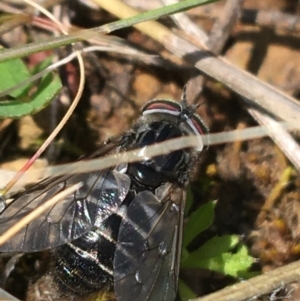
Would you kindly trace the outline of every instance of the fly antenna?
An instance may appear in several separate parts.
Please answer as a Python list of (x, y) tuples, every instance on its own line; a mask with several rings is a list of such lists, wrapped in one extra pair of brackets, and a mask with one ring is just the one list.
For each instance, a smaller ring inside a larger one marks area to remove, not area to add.
[(203, 101), (197, 104), (194, 104), (193, 107), (195, 110), (195, 112), (198, 108), (206, 103), (206, 101)]
[(196, 111), (203, 103), (204, 105), (203, 101), (202, 103), (194, 104), (193, 107), (195, 110)]
[(186, 95), (187, 85), (185, 84), (183, 88), (181, 99), (181, 103), (182, 102), (184, 107), (188, 106), (187, 105), (187, 100)]

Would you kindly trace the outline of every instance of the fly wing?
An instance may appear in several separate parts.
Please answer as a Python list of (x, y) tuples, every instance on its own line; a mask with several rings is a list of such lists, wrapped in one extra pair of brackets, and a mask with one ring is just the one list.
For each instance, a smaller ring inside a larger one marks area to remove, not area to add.
[(32, 187), (26, 192), (20, 195), (9, 205), (4, 210), (0, 216), (0, 235), (1, 235), (33, 210), (55, 195), (59, 192), (76, 183), (83, 182), (83, 186), (75, 192), (56, 204), (54, 206), (31, 222), (8, 241), (4, 244), (0, 246), (0, 252), (30, 252), (39, 251), (56, 247), (75, 239), (81, 236), (91, 229), (96, 223), (99, 224), (117, 210), (126, 196), (130, 186), (130, 178), (126, 175), (120, 173), (114, 170), (107, 170), (103, 171), (75, 175), (74, 176), (48, 180)]
[(177, 289), (180, 247), (178, 248), (180, 233), (182, 229), (179, 229), (181, 214), (180, 206), (175, 205), (170, 199), (164, 200), (159, 200), (154, 194), (149, 191), (143, 191), (136, 196), (129, 206), (122, 220), (120, 227), (119, 234), (114, 257), (114, 287), (117, 301), (158, 301), (172, 301), (176, 299)]

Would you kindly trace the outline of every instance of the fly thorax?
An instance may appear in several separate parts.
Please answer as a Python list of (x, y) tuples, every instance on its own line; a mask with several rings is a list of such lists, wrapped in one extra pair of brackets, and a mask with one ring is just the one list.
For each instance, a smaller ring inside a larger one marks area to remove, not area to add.
[[(166, 182), (177, 182), (181, 172), (187, 169), (187, 165), (189, 161), (189, 153), (185, 150), (175, 150), (177, 151), (168, 152), (152, 158), (146, 158), (140, 162), (129, 164), (128, 169), (128, 173), (139, 185), (155, 188)], [(143, 131), (138, 131), (136, 141), (134, 148), (138, 149), (138, 148), (142, 149), (141, 154), (145, 147), (183, 136), (182, 132), (178, 125), (163, 121), (154, 121), (154, 122), (144, 127)]]

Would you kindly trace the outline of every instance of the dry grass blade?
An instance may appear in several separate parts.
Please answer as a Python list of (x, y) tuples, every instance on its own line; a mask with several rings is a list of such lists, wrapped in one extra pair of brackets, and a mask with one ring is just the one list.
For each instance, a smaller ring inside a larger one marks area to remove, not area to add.
[[(4, 189), (3, 188), (2, 194), (6, 194), (15, 184), (19, 179), (23, 176), (24, 172), (28, 170), (39, 156), (41, 155), (63, 127), (70, 117), (75, 109), (79, 101), (83, 91), (84, 85), (84, 72), (81, 72), (79, 89), (78, 90), (74, 100), (71, 105), (67, 112), (63, 118), (43, 144), (35, 154), (24, 166), (16, 175), (7, 185)], [(77, 52), (78, 61), (81, 69), (82, 71), (84, 70), (84, 66), (82, 58), (79, 52)]]
[[(59, 165), (42, 169), (37, 169), (33, 171), (28, 171), (26, 174), (26, 179), (22, 178), (14, 188), (15, 189), (26, 184), (36, 182), (42, 179), (50, 177), (54, 177), (69, 174), (73, 174), (101, 170), (115, 166), (121, 163), (126, 163), (138, 161), (142, 159), (154, 157), (165, 153), (189, 147), (196, 147), (198, 142), (192, 135), (188, 137), (183, 137), (174, 139), (147, 147), (147, 149), (143, 148), (130, 151), (116, 155), (115, 154), (95, 159)], [(247, 140), (264, 137), (268, 135), (268, 130), (264, 127), (258, 126), (250, 128), (231, 131), (220, 133), (214, 133), (202, 136), (204, 146), (205, 145), (214, 145)], [(289, 130), (295, 129), (295, 125), (290, 125), (282, 122), (282, 127)]]
[[(299, 146), (293, 138), (277, 121), (256, 109), (250, 107), (246, 107), (249, 113), (260, 125), (264, 126), (268, 129), (269, 135), (294, 165), (299, 172), (300, 170), (300, 158), (299, 156), (300, 150)], [(243, 0), (237, 0), (233, 1), (227, 1), (224, 14), (222, 14), (221, 19), (217, 21), (212, 30), (209, 40), (209, 44), (210, 48), (215, 54), (219, 54), (223, 48), (225, 43), (228, 38), (234, 24), (242, 8)]]
[(292, 163), (300, 173), (300, 148), (298, 144), (292, 136), (292, 135), (287, 132), (281, 125), (281, 124), (269, 116), (253, 108), (248, 108), (249, 113), (253, 116), (253, 118), (257, 120), (257, 122), (268, 129), (269, 136), (270, 136), (283, 152)]
[[(257, 25), (263, 27), (269, 27), (276, 30), (283, 30), (289, 32), (296, 33), (300, 31), (300, 19), (299, 15), (295, 15), (275, 10), (263, 10), (251, 9), (243, 8), (239, 19), (242, 23), (246, 24)], [(204, 7), (199, 7), (195, 13), (191, 12), (192, 15), (199, 17), (212, 19), (216, 18), (222, 13), (220, 7), (214, 6), (202, 6)], [(154, 6), (154, 7), (158, 7), (158, 4)]]
[[(247, 107), (248, 111), (259, 124), (266, 127), (270, 136), (275, 142), (294, 165), (299, 172), (300, 170), (300, 156), (299, 158), (300, 149), (298, 145), (291, 135), (274, 119), (255, 109)], [(221, 20), (217, 20), (209, 39), (202, 30), (197, 36), (199, 39), (204, 36), (204, 39), (199, 41), (202, 45), (208, 42), (210, 50), (217, 54), (219, 54), (223, 47), (229, 35), (242, 7), (244, 0), (226, 1), (225, 11), (222, 15)], [(191, 25), (194, 31), (197, 31), (191, 22), (187, 23), (186, 19), (178, 19), (178, 16), (176, 20), (181, 23), (181, 28), (185, 30), (185, 33), (189, 34)], [(165, 0), (163, 2), (174, 3), (174, 0)], [(176, 17), (172, 16), (173, 20)]]
[(6, 292), (2, 289), (0, 287), (0, 300), (3, 301), (19, 301), (19, 300)]
[(243, 0), (235, 0), (231, 1), (227, 0), (224, 6), (223, 12), (216, 21), (212, 29), (210, 34), (208, 43), (209, 47), (208, 48), (214, 53), (218, 55), (220, 54), (229, 36), (232, 31), (234, 25), (235, 25), (241, 10), (242, 6), (245, 1)]
[(4, 244), (5, 242), (11, 238), (19, 231), (23, 228), (33, 220), (44, 212), (48, 209), (55, 205), (58, 202), (74, 192), (79, 189), (82, 185), (82, 183), (78, 183), (64, 190), (51, 199), (45, 202), (45, 203), (34, 210), (29, 214), (20, 220), (15, 226), (11, 228), (7, 231), (1, 236), (0, 237), (0, 245)]
[[(199, 47), (174, 34), (172, 31), (155, 21), (144, 23), (135, 26), (137, 28), (163, 45), (174, 54), (192, 64), (197, 68), (213, 78), (219, 81), (237, 93), (248, 99), (257, 106), (261, 107), (286, 121), (299, 124), (300, 106), (296, 100), (286, 94), (267, 84), (245, 71), (240, 70), (223, 59), (215, 56), (211, 52), (199, 50)], [(118, 9), (118, 5), (126, 6), (123, 2), (116, 0), (108, 2), (104, 0), (93, 0), (99, 5), (113, 14), (121, 18), (130, 17), (139, 13), (131, 8)]]
[[(203, 47), (207, 47), (208, 38), (206, 34), (203, 29), (196, 25), (189, 19), (185, 13), (179, 13), (171, 16), (174, 21), (177, 25), (180, 28), (187, 34), (194, 37), (195, 39), (201, 43), (203, 43)], [(161, 0), (165, 5), (173, 4), (179, 2), (176, 0)]]
[[(299, 263), (296, 264), (296, 269), (286, 266), (275, 271), (252, 279), (224, 289), (201, 299), (206, 301), (215, 300), (213, 301), (235, 300), (239, 301), (246, 300), (250, 298), (255, 298), (261, 295), (269, 293), (281, 286), (291, 282), (299, 280), (298, 272), (300, 267)], [(298, 156), (300, 150), (298, 145), (290, 134), (276, 121), (260, 111), (247, 106), (248, 113), (252, 115), (259, 124), (266, 127), (270, 136), (299, 171), (300, 162)], [(227, 0), (224, 10), (226, 10), (216, 22), (212, 30), (208, 43), (210, 50), (216, 54), (220, 53), (232, 30), (232, 28), (237, 18), (242, 7), (243, 0), (231, 1)], [(266, 218), (264, 209), (261, 213), (264, 219)], [(201, 44), (207, 41), (207, 36), (203, 41), (199, 40)], [(291, 174), (291, 167), (287, 169)], [(283, 271), (284, 276), (280, 275)], [(188, 28), (185, 32), (189, 32)]]
[(296, 15), (296, 16), (289, 14), (277, 11), (267, 10), (259, 10), (243, 9), (241, 17), (241, 21), (247, 23), (252, 24), (254, 23), (261, 26), (270, 27), (274, 29), (278, 29), (293, 32), (300, 32), (300, 17)]
[[(20, 47), (16, 47), (11, 49), (2, 50), (0, 53), (0, 62), (22, 57), (47, 49), (53, 49), (59, 47), (68, 45), (77, 42), (84, 40), (88, 40), (97, 36), (101, 33), (110, 33), (117, 30), (132, 26), (136, 24), (150, 20), (157, 19), (163, 16), (174, 13), (178, 12), (179, 9), (182, 10), (189, 9), (197, 6), (202, 3), (208, 3), (217, 1), (219, 0), (191, 0), (187, 1), (182, 1), (180, 4), (180, 8), (176, 5), (170, 6), (144, 13), (142, 16), (138, 15), (135, 15), (125, 20), (116, 21), (105, 25), (90, 29), (83, 30), (69, 34), (70, 35), (61, 36), (44, 41), (33, 43), (26, 44)], [(121, 12), (122, 8), (122, 2), (118, 2), (120, 5), (119, 11)]]
[[(75, 51), (78, 60), (80, 72), (80, 76), (78, 90), (75, 96), (74, 100), (66, 113), (62, 119), (50, 135), (39, 149), (34, 155), (20, 170), (15, 176), (7, 185), (2, 191), (3, 195), (7, 193), (22, 176), (23, 176), (24, 172), (28, 170), (36, 160), (42, 154), (57, 135), (62, 129), (74, 111), (81, 97), (84, 88), (85, 76), (83, 59), (81, 55), (80, 51)], [(63, 33), (66, 35), (68, 33), (64, 29), (62, 24), (48, 11), (38, 4), (30, 0), (23, 0), (39, 10), (58, 25)]]

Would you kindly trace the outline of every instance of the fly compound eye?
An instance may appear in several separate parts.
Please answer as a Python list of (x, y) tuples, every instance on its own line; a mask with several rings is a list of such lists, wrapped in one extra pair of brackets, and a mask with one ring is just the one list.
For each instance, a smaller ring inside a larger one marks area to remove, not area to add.
[(199, 152), (203, 150), (204, 146), (202, 136), (203, 135), (208, 133), (208, 129), (204, 124), (202, 120), (195, 114), (194, 113), (192, 117), (187, 119), (186, 122), (190, 128), (197, 138), (198, 144), (197, 148), (195, 149)]
[(158, 113), (162, 113), (169, 114), (174, 116), (178, 116), (181, 114), (182, 108), (180, 104), (174, 101), (166, 100), (154, 100), (149, 102), (144, 106), (143, 111), (143, 113), (142, 113), (144, 116), (149, 114)]
[(143, 117), (152, 114), (156, 114), (157, 117), (160, 114), (165, 114), (173, 116), (177, 119), (178, 124), (186, 124), (187, 126), (186, 131), (190, 134), (195, 135), (197, 140), (197, 145), (195, 148), (197, 152), (201, 152), (203, 150), (204, 146), (203, 142), (202, 135), (208, 133), (208, 130), (204, 123), (200, 118), (195, 112), (196, 107), (190, 106), (187, 105), (185, 99), (180, 103), (169, 100), (154, 100), (147, 103), (143, 109)]

